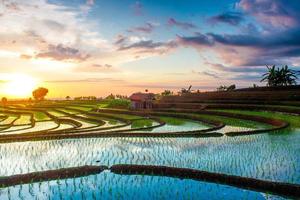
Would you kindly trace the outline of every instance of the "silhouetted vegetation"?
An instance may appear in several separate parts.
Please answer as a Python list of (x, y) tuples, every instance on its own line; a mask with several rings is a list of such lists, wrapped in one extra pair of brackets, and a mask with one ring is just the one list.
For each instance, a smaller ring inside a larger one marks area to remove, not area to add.
[(115, 95), (111, 94), (109, 95), (104, 99), (115, 99), (116, 98)]
[(173, 92), (169, 90), (164, 90), (161, 94), (161, 96), (169, 96), (173, 95)]
[(183, 87), (179, 93), (182, 94), (191, 93), (191, 91), (192, 85), (191, 84), (188, 88), (188, 89), (184, 88)]
[(2, 97), (1, 101), (4, 106), (7, 102), (8, 101), (6, 97)]
[(216, 89), (218, 90), (216, 91), (232, 91), (236, 89), (236, 86), (237, 85), (233, 84), (229, 86), (228, 87), (224, 85), (223, 87), (222, 85)]
[(97, 100), (97, 97), (93, 96), (82, 96), (78, 97), (74, 97), (74, 100)]
[(289, 69), (287, 65), (283, 66), (285, 67), (278, 68), (274, 65), (271, 67), (267, 66), (268, 72), (264, 74), (262, 79), (261, 82), (267, 82), (267, 86), (284, 86), (295, 85), (297, 84), (296, 79), (297, 81), (297, 74), (300, 74), (297, 71)]
[(106, 97), (104, 98), (107, 99), (128, 99), (128, 96), (124, 95), (116, 94), (117, 95), (111, 94)]
[(32, 92), (32, 94), (35, 100), (43, 100), (47, 94), (48, 93), (48, 89), (46, 88), (40, 87), (36, 89)]
[(107, 99), (110, 101), (107, 101), (107, 106), (105, 107), (110, 108), (114, 108), (125, 109), (129, 109), (130, 105), (130, 100), (126, 99)]

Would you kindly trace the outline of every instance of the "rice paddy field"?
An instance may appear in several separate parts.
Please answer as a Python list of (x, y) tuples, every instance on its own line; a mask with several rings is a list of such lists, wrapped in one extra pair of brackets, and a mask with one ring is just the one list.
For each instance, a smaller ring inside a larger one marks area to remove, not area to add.
[[(0, 110), (0, 199), (193, 199), (242, 199), (300, 199), (300, 114), (300, 106), (293, 106), (292, 112), (285, 112), (267, 109), (226, 108), (216, 105), (199, 109), (158, 109), (143, 111), (110, 109), (99, 101), (46, 101), (37, 103), (20, 102), (8, 104)], [(270, 185), (270, 187), (260, 187), (263, 185)]]

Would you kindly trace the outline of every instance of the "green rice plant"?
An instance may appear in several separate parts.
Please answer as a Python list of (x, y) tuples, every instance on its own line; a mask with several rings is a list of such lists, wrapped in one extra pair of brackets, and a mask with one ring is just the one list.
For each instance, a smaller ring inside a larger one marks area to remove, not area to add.
[(142, 119), (143, 117), (135, 115), (124, 114), (116, 113), (101, 113), (101, 110), (99, 113), (103, 114), (108, 117), (110, 116), (113, 117), (122, 118), (128, 120)]
[(42, 112), (35, 112), (33, 113), (34, 115), (34, 119), (38, 121), (49, 120), (51, 119), (44, 113)]
[(31, 122), (30, 118), (31, 120), (31, 115), (25, 114), (27, 115), (24, 115), (22, 114), (19, 119), (17, 119), (14, 123), (14, 125), (17, 125), (30, 124)]
[(233, 113), (244, 114), (249, 115), (260, 116), (264, 117), (277, 119), (285, 121), (289, 123), (292, 127), (296, 127), (296, 128), (300, 127), (300, 116), (287, 114), (288, 113), (283, 113), (264, 111), (258, 111), (240, 110), (235, 110), (223, 109), (219, 109), (215, 111), (217, 111)]
[(232, 126), (237, 126), (247, 128), (254, 128), (254, 129), (259, 127), (260, 128), (268, 128), (273, 127), (267, 124), (256, 122), (248, 120), (244, 120), (235, 118), (220, 116), (215, 115), (197, 114), (192, 114), (195, 116), (206, 118), (206, 119), (220, 121), (227, 125)]
[(152, 126), (154, 121), (150, 119), (143, 119), (139, 120), (136, 120), (132, 122), (131, 127), (132, 128), (139, 128), (150, 127)]
[[(79, 106), (69, 106), (69, 108), (74, 109), (80, 110), (83, 111), (89, 111), (93, 109), (93, 107), (89, 107)], [(68, 108), (67, 106), (66, 108)]]
[(109, 99), (111, 100), (106, 100), (106, 108), (110, 108), (125, 109), (129, 109), (130, 107), (130, 101), (127, 99)]
[(172, 117), (159, 117), (160, 119), (170, 125), (178, 126), (183, 125), (186, 121), (185, 119)]

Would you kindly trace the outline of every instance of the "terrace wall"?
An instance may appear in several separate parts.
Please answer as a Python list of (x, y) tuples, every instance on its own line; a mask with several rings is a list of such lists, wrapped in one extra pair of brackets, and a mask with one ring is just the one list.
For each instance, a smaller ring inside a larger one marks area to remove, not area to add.
[(300, 86), (292, 86), (288, 87), (267, 87), (251, 88), (239, 89), (232, 91), (216, 91), (210, 92), (192, 93), (186, 94), (179, 96), (168, 96), (164, 97), (155, 104), (161, 108), (160, 104), (170, 104), (174, 103), (178, 104), (183, 103), (195, 103), (195, 108), (197, 103), (213, 102), (217, 102), (221, 103), (225, 102), (236, 103), (261, 103), (259, 102), (265, 103), (277, 101), (291, 101), (297, 103), (297, 101), (300, 102)]

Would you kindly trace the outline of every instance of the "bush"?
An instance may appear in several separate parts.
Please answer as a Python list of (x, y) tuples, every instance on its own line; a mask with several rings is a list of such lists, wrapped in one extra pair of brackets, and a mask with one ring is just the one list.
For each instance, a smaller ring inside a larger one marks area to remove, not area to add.
[(130, 100), (126, 99), (112, 99), (107, 102), (107, 106), (105, 107), (110, 108), (114, 108), (129, 109), (130, 107), (130, 102), (131, 104)]

